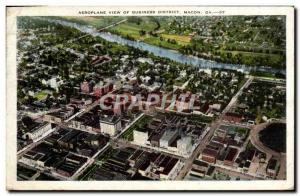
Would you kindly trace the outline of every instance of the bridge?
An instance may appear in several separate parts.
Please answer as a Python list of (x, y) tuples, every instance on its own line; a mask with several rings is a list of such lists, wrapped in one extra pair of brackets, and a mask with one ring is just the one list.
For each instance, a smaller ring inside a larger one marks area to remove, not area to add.
[(107, 29), (115, 26), (122, 23), (127, 21), (127, 19), (122, 19), (124, 20), (119, 21), (105, 27), (98, 29), (99, 32), (101, 32)]

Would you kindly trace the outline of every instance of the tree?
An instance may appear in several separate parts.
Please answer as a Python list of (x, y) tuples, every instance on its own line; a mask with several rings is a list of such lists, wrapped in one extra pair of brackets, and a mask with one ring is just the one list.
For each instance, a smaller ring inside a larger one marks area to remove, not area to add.
[(143, 36), (146, 34), (146, 31), (144, 30), (140, 30), (139, 33), (142, 37)]

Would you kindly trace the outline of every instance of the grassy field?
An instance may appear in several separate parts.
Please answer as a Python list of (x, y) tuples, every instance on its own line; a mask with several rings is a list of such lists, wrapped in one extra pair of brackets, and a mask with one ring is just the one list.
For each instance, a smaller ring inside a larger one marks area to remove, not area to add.
[(84, 17), (68, 16), (63, 16), (62, 18), (68, 21), (73, 22), (74, 22), (85, 25), (90, 25), (96, 28), (101, 28), (107, 26), (111, 24), (119, 21), (123, 19), (123, 17), (111, 16), (107, 16), (103, 17), (99, 16), (88, 16)]
[(177, 35), (165, 34), (161, 34), (161, 36), (165, 39), (172, 39), (176, 40), (177, 43), (181, 45), (186, 45), (190, 43), (191, 39), (191, 37), (190, 36), (182, 35)]
[(34, 96), (34, 97), (38, 99), (39, 101), (45, 99), (47, 96), (49, 94), (43, 91), (41, 91)]
[(128, 35), (133, 37), (138, 40), (142, 40), (146, 38), (148, 36), (146, 35), (142, 35), (141, 36), (140, 31), (143, 30), (147, 32), (152, 31), (156, 28), (157, 24), (152, 21), (143, 18), (144, 21), (139, 24), (133, 23), (128, 21), (118, 25), (108, 30), (116, 31), (123, 36), (127, 36)]
[[(206, 53), (215, 49), (216, 54), (209, 58), (213, 60), (219, 60), (226, 63), (241, 64), (257, 66), (263, 66), (272, 67), (280, 69), (284, 67), (285, 57), (282, 53), (285, 49), (280, 49), (269, 45), (268, 48), (262, 48), (261, 44), (264, 40), (256, 40), (260, 38), (257, 29), (250, 29), (254, 33), (247, 35), (250, 36), (255, 35), (254, 41), (245, 45), (222, 41), (222, 42), (215, 40), (214, 44), (212, 43), (207, 44), (201, 48), (202, 43), (198, 43), (192, 41), (192, 36), (189, 36), (190, 33), (196, 33), (189, 30), (188, 32), (182, 31), (170, 31), (170, 21), (157, 17), (141, 16), (137, 17), (101, 16), (76, 17), (72, 16), (56, 17), (57, 18), (62, 18), (65, 20), (78, 23), (78, 24), (89, 25), (99, 29), (107, 26), (122, 20), (127, 19), (127, 21), (105, 30), (131, 40), (138, 40), (153, 45), (169, 49), (180, 51), (181, 53), (195, 55), (194, 52)], [(234, 34), (230, 36), (236, 36), (236, 40), (246, 40), (244, 33), (237, 34), (228, 29), (229, 33)], [(216, 45), (221, 47), (214, 48)]]
[[(141, 21), (139, 24), (134, 22), (128, 21), (122, 23), (107, 30), (113, 33), (117, 33), (123, 37), (130, 37), (136, 40), (139, 40), (149, 44), (170, 49), (177, 50), (182, 46), (190, 44), (191, 37), (186, 35), (180, 35), (168, 34), (164, 33), (164, 23), (157, 31), (157, 23), (148, 17), (140, 17)], [(101, 28), (124, 19), (124, 17), (91, 17), (93, 16), (84, 17), (64, 16), (63, 19), (72, 22), (85, 25), (90, 25), (96, 28)], [(150, 35), (150, 32), (154, 32), (157, 33), (157, 36)], [(168, 40), (175, 40), (176, 43), (167, 42)], [(145, 34), (142, 34), (141, 31), (145, 31)]]
[[(114, 32), (124, 37), (129, 36), (136, 40), (139, 40), (149, 44), (153, 45), (170, 49), (178, 50), (180, 47), (186, 45), (190, 43), (191, 39), (189, 36), (181, 35), (177, 35), (165, 34), (164, 31), (163, 27), (155, 31), (156, 27), (157, 29), (157, 24), (153, 21), (147, 17), (142, 17), (142, 22), (138, 24), (133, 22), (127, 21), (114, 27), (110, 29), (107, 30), (113, 32)], [(150, 34), (150, 32), (155, 32), (158, 36), (154, 36)], [(175, 43), (171, 43), (167, 41), (169, 40), (174, 40), (177, 42)], [(145, 31), (145, 34), (142, 34), (141, 31)]]
[[(226, 54), (231, 53), (233, 57), (239, 54), (242, 56), (243, 61), (241, 62), (242, 64), (251, 65), (255, 65), (255, 63), (256, 63), (254, 59), (257, 58), (263, 59), (267, 59), (266, 62), (265, 66), (268, 66), (276, 64), (280, 65), (282, 61), (282, 55), (278, 54), (261, 53), (253, 52), (237, 51), (219, 50), (219, 52), (222, 52)], [(280, 69), (280, 66), (279, 67)]]
[(181, 47), (179, 44), (176, 44), (170, 43), (164, 40), (161, 41), (159, 37), (150, 37), (143, 40), (143, 41), (149, 44), (157, 46), (166, 48), (170, 49), (177, 50)]

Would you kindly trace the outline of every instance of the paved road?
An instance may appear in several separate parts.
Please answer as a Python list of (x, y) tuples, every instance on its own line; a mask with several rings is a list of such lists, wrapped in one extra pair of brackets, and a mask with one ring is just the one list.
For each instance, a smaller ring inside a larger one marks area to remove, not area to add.
[(176, 155), (170, 153), (164, 152), (157, 150), (145, 147), (135, 144), (129, 142), (129, 141), (121, 139), (115, 139), (111, 140), (111, 142), (112, 145), (117, 145), (123, 147), (130, 147), (135, 149), (139, 149), (144, 151), (152, 153), (153, 152), (155, 152), (167, 155), (171, 157), (176, 158), (182, 160), (184, 160), (184, 157), (183, 157)]
[(184, 178), (191, 168), (194, 160), (195, 160), (204, 149), (209, 142), (215, 130), (217, 130), (222, 123), (222, 120), (225, 115), (237, 101), (238, 96), (242, 93), (243, 89), (249, 86), (253, 79), (253, 78), (251, 75), (248, 80), (245, 83), (233, 97), (229, 103), (225, 108), (217, 120), (212, 123), (210, 129), (206, 135), (195, 149), (192, 154), (185, 162), (185, 164), (183, 168), (178, 175), (176, 179), (176, 180), (180, 180), (184, 179)]
[[(86, 112), (90, 111), (93, 108), (98, 105), (99, 105), (100, 101), (101, 100), (96, 100), (96, 101), (89, 105), (88, 105), (79, 112), (73, 115), (69, 118), (63, 122), (57, 125), (59, 126), (55, 128), (45, 134), (41, 137), (39, 138), (34, 142), (28, 145), (19, 151), (17, 153), (17, 157), (19, 158), (27, 152), (38, 145), (43, 142), (45, 138), (58, 129), (58, 127), (62, 127), (67, 128), (70, 126), (68, 124), (70, 120), (74, 119), (77, 116), (79, 116)], [(94, 134), (96, 133), (92, 132), (90, 132)]]
[(277, 176), (277, 179), (282, 180), (286, 179), (286, 154), (284, 153), (280, 153), (273, 150), (266, 146), (260, 141), (259, 136), (259, 132), (265, 128), (269, 125), (275, 122), (285, 123), (285, 120), (279, 120), (275, 121), (264, 123), (254, 126), (250, 133), (250, 139), (252, 144), (259, 150), (265, 153), (266, 153), (266, 161), (268, 161), (273, 157), (274, 157), (280, 161), (280, 168), (279, 172)]
[[(268, 123), (264, 123), (254, 126), (250, 133), (250, 139), (252, 144), (259, 150), (267, 154), (267, 159), (271, 158), (273, 156), (278, 158), (281, 157), (281, 154), (273, 150), (266, 146), (260, 141), (259, 136), (259, 132), (265, 128), (269, 125), (275, 122), (266, 122)], [(276, 121), (284, 123), (286, 121), (282, 120), (280, 121)]]
[(128, 125), (119, 133), (115, 136), (114, 137), (114, 138), (118, 138), (122, 136), (128, 129), (140, 119), (146, 114), (143, 113), (141, 114)]
[(78, 169), (73, 175), (70, 179), (75, 180), (84, 173), (84, 171), (96, 161), (96, 157), (103, 152), (105, 152), (108, 147), (109, 149), (110, 144), (108, 142), (106, 145), (93, 155), (93, 157), (89, 158), (90, 157), (85, 157), (88, 158), (87, 162)]
[(287, 163), (286, 158), (286, 154), (282, 154), (280, 161), (280, 169), (278, 173), (277, 178), (279, 180), (285, 180), (286, 178), (286, 168), (287, 170), (286, 165), (286, 161)]
[(238, 98), (242, 93), (244, 89), (245, 88), (246, 88), (250, 85), (254, 78), (253, 76), (250, 76), (246, 82), (244, 84), (235, 95), (234, 95), (229, 103), (223, 111), (222, 114), (226, 114), (231, 108), (234, 104), (236, 104)]

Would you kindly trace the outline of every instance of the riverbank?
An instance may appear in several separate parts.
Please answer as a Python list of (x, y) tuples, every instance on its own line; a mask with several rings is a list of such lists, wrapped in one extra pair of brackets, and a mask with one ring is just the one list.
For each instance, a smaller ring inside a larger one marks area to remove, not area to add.
[[(196, 32), (191, 30), (182, 32), (172, 31), (169, 30), (178, 27), (170, 27), (169, 25), (170, 20), (162, 18), (142, 16), (143, 17), (124, 17), (113, 16), (109, 17), (56, 17), (56, 18), (71, 22), (75, 22), (78, 24), (90, 26), (99, 29), (103, 28), (103, 24), (114, 24), (114, 21), (126, 18), (126, 22), (117, 25), (113, 25), (109, 28), (105, 28), (104, 32), (108, 32), (120, 36), (125, 39), (133, 41), (142, 42), (155, 46), (176, 51), (184, 55), (191, 55), (201, 59), (210, 60), (222, 63), (233, 64), (244, 64), (251, 67), (267, 67), (275, 69), (285, 69), (285, 50), (280, 50), (273, 47), (261, 47), (257, 44), (251, 44), (251, 46), (243, 44), (243, 45), (236, 44), (245, 41), (238, 39), (234, 41), (237, 43), (229, 42), (228, 43), (222, 42), (223, 43), (215, 42), (211, 43), (206, 41), (207, 39), (216, 41), (213, 36), (199, 36)], [(259, 32), (258, 31), (255, 36), (256, 39)], [(199, 38), (194, 39), (195, 36)]]
[(45, 18), (38, 17), (43, 20), (47, 20), (48, 22), (57, 23), (65, 26), (72, 27), (85, 33), (87, 33), (93, 36), (99, 36), (107, 41), (117, 43), (123, 45), (127, 45), (151, 53), (156, 56), (166, 58), (179, 63), (184, 64), (188, 64), (202, 68), (207, 68), (211, 69), (212, 68), (234, 70), (238, 70), (244, 72), (249, 73), (253, 71), (265, 72), (274, 74), (278, 73), (285, 74), (285, 70), (281, 69), (276, 69), (268, 67), (263, 67), (249, 66), (237, 64), (230, 64), (207, 60), (200, 58), (194, 56), (184, 55), (176, 51), (167, 49), (161, 47), (155, 46), (142, 42), (125, 39), (118, 35), (113, 34), (106, 32), (98, 32), (97, 29), (88, 26), (62, 20)]

